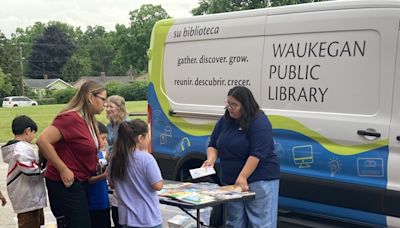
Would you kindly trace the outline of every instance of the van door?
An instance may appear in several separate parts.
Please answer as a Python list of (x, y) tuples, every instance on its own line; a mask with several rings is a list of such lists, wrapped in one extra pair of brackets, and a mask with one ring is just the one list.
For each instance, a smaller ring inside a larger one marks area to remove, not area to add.
[(400, 45), (400, 40), (397, 47), (396, 67), (394, 85), (393, 100), (392, 119), (390, 127), (389, 143), (389, 147), (387, 185), (387, 191), (385, 200), (386, 204), (385, 206), (387, 214), (392, 217), (388, 217), (387, 226), (394, 227), (400, 227), (400, 222), (399, 218), (393, 218), (393, 216), (399, 217), (400, 206), (398, 202), (400, 198), (400, 135), (400, 61), (400, 53), (399, 49)]
[[(223, 115), (227, 93), (230, 88), (239, 85), (244, 85), (256, 91), (255, 95), (258, 99), (260, 94), (262, 54), (263, 50), (265, 22), (266, 18), (265, 11), (254, 11), (250, 12), (239, 12), (232, 14), (212, 15), (205, 17), (194, 17), (189, 19), (175, 20), (169, 29), (161, 50), (163, 58), (159, 64), (153, 64), (149, 89), (149, 101), (152, 111), (152, 150), (163, 172), (163, 176), (185, 181), (189, 169), (199, 167), (203, 162), (208, 144), (209, 135), (214, 127), (215, 121)], [(159, 67), (163, 70), (161, 74), (155, 75), (154, 66)]]
[[(303, 202), (310, 202), (385, 215), (383, 198), (387, 183), (389, 125), (390, 121), (394, 72), (398, 32), (398, 10), (365, 8), (299, 13), (284, 13), (271, 9), (267, 17), (266, 34), (263, 65), (262, 106), (270, 116), (273, 127), (276, 144), (276, 151), (280, 157), (282, 174), (281, 196), (289, 200), (280, 200), (281, 206), (305, 208), (312, 212), (321, 213), (319, 208)], [(344, 210), (332, 210), (324, 213), (336, 213), (342, 217), (353, 216)], [(302, 200), (295, 203), (289, 199)]]

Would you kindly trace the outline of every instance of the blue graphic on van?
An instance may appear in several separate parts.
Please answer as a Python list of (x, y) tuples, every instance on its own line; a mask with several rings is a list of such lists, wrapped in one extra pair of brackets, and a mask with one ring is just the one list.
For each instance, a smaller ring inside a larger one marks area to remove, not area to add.
[(273, 129), (275, 144), (279, 144), (279, 151), (286, 151), (280, 154), (281, 171), (287, 173), (307, 176), (325, 179), (334, 179), (338, 181), (377, 187), (386, 188), (387, 178), (387, 174), (388, 146), (384, 146), (358, 154), (345, 156), (339, 155), (327, 150), (316, 141), (310, 138), (296, 132), (287, 130)]
[(152, 83), (150, 83), (149, 86), (148, 98), (151, 103), (153, 120), (152, 118), (152, 150), (156, 152), (162, 152), (170, 155), (182, 157), (186, 154), (190, 152), (205, 152), (207, 148), (208, 144), (207, 143), (209, 139), (209, 135), (201, 136), (194, 136), (187, 134), (175, 126), (167, 117), (164, 113), (161, 107), (154, 91), (154, 87)]
[[(281, 164), (281, 172), (285, 173), (312, 177), (338, 181), (382, 188), (386, 188), (387, 180), (387, 173), (388, 147), (387, 145), (363, 152), (351, 155), (339, 155), (328, 150), (319, 143), (313, 139), (294, 131), (283, 129), (273, 129), (275, 148), (275, 152), (279, 157)], [(191, 152), (198, 152), (205, 153), (208, 145), (210, 131), (203, 136), (195, 136), (185, 133), (169, 120), (165, 113), (162, 109), (158, 100), (152, 83), (149, 83), (149, 89), (148, 98), (151, 104), (153, 117), (152, 124), (152, 148), (154, 152), (159, 152), (178, 157), (183, 157)]]

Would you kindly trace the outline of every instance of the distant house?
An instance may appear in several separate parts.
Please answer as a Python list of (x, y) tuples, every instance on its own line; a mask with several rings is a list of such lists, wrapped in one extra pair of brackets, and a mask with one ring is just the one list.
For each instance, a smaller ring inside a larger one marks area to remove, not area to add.
[(39, 96), (43, 96), (47, 94), (48, 92), (49, 91), (66, 89), (67, 88), (73, 88), (71, 87), (73, 86), (59, 78), (57, 79), (23, 79), (24, 85), (26, 87), (32, 92)]
[(139, 76), (134, 78), (133, 76), (107, 76), (102, 72), (103, 73), (99, 76), (83, 76), (74, 83), (73, 87), (78, 88), (80, 88), (81, 85), (88, 80), (96, 81), (104, 86), (109, 82), (114, 81), (124, 84), (135, 81), (147, 81), (147, 74)]

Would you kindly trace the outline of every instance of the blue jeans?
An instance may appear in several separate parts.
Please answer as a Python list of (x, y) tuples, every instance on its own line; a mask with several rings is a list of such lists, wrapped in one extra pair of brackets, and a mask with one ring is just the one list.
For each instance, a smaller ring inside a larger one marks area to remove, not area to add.
[[(152, 227), (145, 227), (148, 228), (162, 228), (162, 224)], [(131, 227), (126, 225), (122, 225), (122, 228), (137, 228), (135, 227)]]
[(256, 193), (254, 200), (234, 202), (228, 202), (226, 205), (226, 210), (227, 216), (226, 227), (230, 227), (241, 228), (245, 227), (256, 228), (273, 228), (277, 227), (278, 202), (279, 194), (279, 180), (273, 180), (269, 181), (260, 181), (254, 182), (249, 184), (249, 191)]

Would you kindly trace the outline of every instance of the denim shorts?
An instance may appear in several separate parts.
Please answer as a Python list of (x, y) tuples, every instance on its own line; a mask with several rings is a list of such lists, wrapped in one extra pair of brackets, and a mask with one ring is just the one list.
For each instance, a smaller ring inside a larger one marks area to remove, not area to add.
[(273, 228), (277, 227), (278, 204), (279, 192), (279, 179), (275, 180), (266, 180), (254, 182), (249, 184), (249, 191), (256, 193), (254, 200), (243, 201), (233, 202), (228, 202), (226, 206), (227, 219), (226, 223), (226, 227), (234, 227), (241, 228), (245, 227), (256, 228)]

